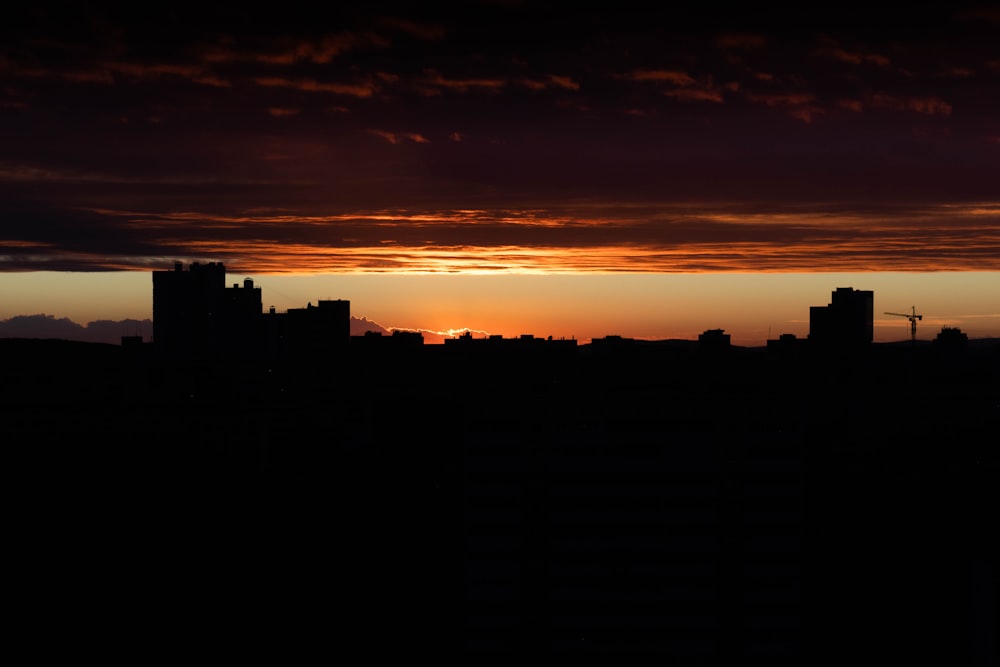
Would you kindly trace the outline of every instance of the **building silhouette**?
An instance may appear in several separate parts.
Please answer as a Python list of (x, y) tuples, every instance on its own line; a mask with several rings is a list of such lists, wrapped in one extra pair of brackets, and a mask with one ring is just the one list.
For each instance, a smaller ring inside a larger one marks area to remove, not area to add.
[(352, 335), (350, 341), (353, 348), (376, 351), (395, 351), (403, 349), (407, 350), (420, 349), (424, 343), (423, 334), (417, 331), (408, 331), (396, 330), (386, 337), (381, 331), (366, 331), (360, 335)]
[[(310, 302), (305, 308), (288, 309), (284, 316), (284, 326), (276, 328), (282, 333), (277, 356), (308, 357), (325, 357), (345, 349), (350, 344), (350, 301), (339, 300), (319, 300), (315, 306)], [(279, 313), (268, 316), (282, 318)]]
[(951, 327), (943, 326), (933, 341), (934, 345), (942, 349), (957, 350), (965, 351), (968, 347), (968, 335), (960, 330), (958, 327)]
[(167, 358), (209, 358), (234, 354), (251, 354), (257, 347), (257, 335), (262, 309), (261, 290), (247, 277), (242, 287), (235, 283), (230, 289), (225, 286), (225, 266), (220, 262), (192, 263), (186, 271), (178, 261), (170, 271), (153, 271), (153, 341), (158, 355)]
[(810, 326), (808, 338), (812, 346), (834, 349), (862, 349), (871, 345), (874, 338), (873, 316), (874, 310), (874, 299), (872, 290), (856, 290), (850, 287), (839, 287), (832, 293), (831, 302), (826, 306), (810, 306)]
[(273, 308), (263, 313), (261, 287), (255, 287), (252, 279), (225, 287), (225, 265), (220, 262), (192, 263), (186, 271), (178, 261), (171, 271), (153, 271), (153, 344), (158, 357), (168, 359), (243, 359), (323, 357), (345, 350), (350, 342), (350, 302), (346, 300), (322, 300), (278, 314)]
[(703, 352), (710, 353), (721, 353), (731, 348), (731, 338), (729, 334), (724, 333), (724, 329), (709, 329), (698, 335), (698, 349)]

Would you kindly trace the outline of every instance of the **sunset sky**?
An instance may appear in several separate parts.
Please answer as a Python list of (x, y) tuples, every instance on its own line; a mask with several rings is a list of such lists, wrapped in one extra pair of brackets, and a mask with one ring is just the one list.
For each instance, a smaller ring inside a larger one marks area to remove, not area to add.
[(757, 345), (782, 333), (808, 334), (808, 306), (826, 304), (837, 287), (875, 290), (876, 341), (909, 338), (909, 322), (884, 311), (924, 313), (918, 337), (930, 338), (943, 326), (959, 326), (971, 336), (1000, 336), (1000, 11), (987, 5), (938, 3), (901, 9), (829, 4), (741, 8), (620, 2), (599, 6), (497, 0), (489, 3), (207, 4), (199, 11), (143, 3), (101, 12), (84, 3), (29, 3), (7, 10), (0, 25), (0, 319), (41, 312), (78, 321), (151, 317), (151, 270), (172, 268), (174, 261), (223, 261), (232, 283), (251, 276), (278, 310), (332, 297), (352, 300), (352, 313), (390, 328), (574, 337), (584, 340), (609, 334), (649, 338), (692, 337), (709, 328), (724, 328), (737, 344)]

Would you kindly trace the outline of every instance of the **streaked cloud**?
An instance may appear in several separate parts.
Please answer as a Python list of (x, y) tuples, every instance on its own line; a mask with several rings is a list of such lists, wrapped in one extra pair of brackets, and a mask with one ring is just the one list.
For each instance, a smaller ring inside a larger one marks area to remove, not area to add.
[(722, 90), (715, 87), (708, 86), (704, 87), (685, 87), (664, 91), (664, 95), (683, 101), (707, 101), (719, 103), (723, 102)]
[(508, 81), (504, 78), (488, 77), (462, 78), (450, 78), (437, 71), (431, 70), (425, 70), (421, 78), (413, 83), (416, 88), (426, 94), (434, 95), (446, 90), (450, 90), (464, 93), (474, 90), (497, 91), (508, 85)]
[(719, 86), (714, 83), (711, 77), (696, 77), (687, 72), (678, 70), (636, 70), (622, 76), (622, 78), (641, 83), (654, 83), (667, 85), (661, 90), (665, 96), (687, 102), (707, 101), (719, 103), (723, 102), (723, 92), (727, 89), (733, 89), (735, 85), (725, 86)]
[(910, 111), (927, 115), (950, 115), (952, 111), (952, 105), (937, 96), (917, 97), (901, 97), (883, 93), (873, 94), (868, 99), (870, 105), (875, 108)]
[[(525, 210), (454, 209), (358, 211), (329, 215), (258, 211), (235, 216), (192, 211), (159, 214), (110, 210), (92, 210), (87, 216), (106, 227), (106, 233), (95, 232), (74, 244), (33, 241), (15, 237), (0, 243), (0, 270), (22, 270), (29, 266), (76, 270), (140, 269), (165, 263), (164, 252), (180, 259), (222, 260), (236, 272), (263, 273), (303, 272), (544, 274), (719, 271), (792, 272), (827, 271), (927, 271), (1000, 270), (1000, 203), (986, 202), (924, 207), (876, 207), (862, 211), (818, 205), (789, 211), (779, 209), (728, 207), (692, 202), (685, 205), (584, 207)], [(117, 238), (117, 250), (110, 253), (104, 236)]]
[(672, 84), (678, 86), (692, 86), (696, 84), (696, 79), (686, 72), (674, 70), (637, 70), (622, 76), (634, 81), (645, 82), (662, 82)]
[(202, 67), (195, 65), (173, 64), (166, 63), (146, 64), (121, 61), (108, 63), (104, 66), (111, 74), (147, 81), (160, 79), (166, 77), (174, 77), (206, 85), (225, 88), (232, 86), (231, 82), (211, 73)]
[(376, 44), (384, 46), (385, 41), (366, 36), (350, 33), (342, 33), (334, 35), (328, 35), (316, 40), (309, 40), (293, 41), (280, 45), (278, 49), (255, 53), (252, 58), (258, 61), (269, 64), (290, 65), (303, 61), (308, 61), (319, 64), (325, 64), (331, 62), (335, 57), (364, 45)]
[(769, 107), (781, 109), (793, 117), (809, 124), (816, 116), (824, 113), (825, 109), (819, 104), (816, 96), (810, 93), (796, 92), (789, 92), (785, 93), (746, 93), (746, 100)]
[(518, 3), (482, 3), (475, 13), (438, 7), (322, 8), (302, 16), (247, 5), (241, 20), (205, 9), (202, 22), (173, 20), (164, 40), (146, 25), (100, 9), (88, 28), (53, 31), (57, 24), (11, 24), (0, 47), (0, 215), (4, 221), (0, 271), (46, 266), (80, 270), (146, 267), (168, 258), (216, 257), (247, 266), (265, 263), (307, 270), (466, 272), (743, 270), (777, 271), (885, 267), (960, 269), (998, 265), (995, 210), (970, 205), (992, 196), (997, 165), (997, 50), (984, 39), (995, 13), (957, 8), (909, 10), (915, 28), (889, 12), (867, 11), (859, 25), (849, 11), (824, 13), (821, 20), (727, 10), (724, 16), (659, 6), (633, 14), (610, 7), (565, 13)]
[(405, 140), (416, 143), (430, 143), (429, 139), (418, 133), (406, 133), (392, 132), (381, 130), (377, 130), (373, 129), (368, 131), (369, 133), (382, 138), (392, 144), (399, 144)]
[(258, 86), (288, 88), (306, 92), (327, 93), (362, 98), (369, 98), (377, 92), (377, 88), (370, 82), (354, 83), (328, 82), (322, 82), (309, 78), (292, 79), (281, 77), (260, 77), (254, 80)]
[(816, 50), (816, 54), (833, 60), (854, 65), (871, 65), (879, 67), (888, 67), (892, 64), (890, 59), (886, 56), (880, 53), (858, 50), (847, 49), (837, 44), (831, 40), (826, 40), (824, 44)]
[(533, 79), (523, 78), (516, 81), (518, 85), (534, 90), (542, 90), (554, 88), (575, 91), (580, 89), (579, 84), (570, 77), (555, 75), (549, 75), (546, 77)]

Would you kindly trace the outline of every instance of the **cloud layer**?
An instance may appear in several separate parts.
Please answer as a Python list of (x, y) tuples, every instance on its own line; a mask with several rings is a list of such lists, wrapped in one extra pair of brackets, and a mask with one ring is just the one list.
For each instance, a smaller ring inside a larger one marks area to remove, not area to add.
[(153, 269), (181, 260), (220, 260), (240, 271), (560, 272), (1000, 270), (1000, 223), (995, 175), (1000, 171), (1000, 24), (995, 13), (961, 7), (909, 8), (905, 17), (871, 8), (741, 13), (619, 5), (614, 11), (539, 3), (475, 2), (448, 8), (377, 3), (367, 8), (273, 12), (217, 5), (196, 15), (165, 7), (160, 14), (36, 7), (13, 9), (0, 31), (0, 217), (0, 271)]

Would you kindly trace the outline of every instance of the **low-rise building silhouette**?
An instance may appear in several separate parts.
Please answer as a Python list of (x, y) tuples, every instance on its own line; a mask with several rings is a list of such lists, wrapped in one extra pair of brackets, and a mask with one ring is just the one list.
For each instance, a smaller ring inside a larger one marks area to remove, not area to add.
[(955, 350), (960, 350), (964, 351), (968, 346), (968, 335), (960, 330), (960, 328), (943, 326), (941, 330), (937, 335), (934, 341), (935, 346), (942, 349)]
[(381, 331), (366, 331), (360, 335), (351, 335), (350, 340), (352, 348), (376, 351), (392, 351), (404, 349), (410, 350), (422, 347), (424, 343), (423, 334), (418, 331), (408, 331), (396, 330), (386, 337)]
[(350, 342), (350, 301), (339, 300), (319, 300), (315, 306), (310, 302), (305, 308), (288, 309), (285, 314), (284, 343), (280, 349), (280, 356), (287, 355), (297, 357), (323, 357), (346, 349)]
[(707, 353), (720, 353), (728, 350), (731, 346), (731, 338), (729, 334), (724, 333), (724, 329), (709, 329), (698, 335), (698, 348), (700, 352)]
[(477, 351), (495, 354), (499, 353), (525, 355), (555, 352), (573, 354), (577, 348), (577, 343), (576, 339), (537, 337), (531, 334), (523, 334), (517, 337), (506, 338), (498, 334), (489, 335), (481, 338), (474, 338), (471, 332), (467, 331), (457, 337), (445, 339), (444, 344), (447, 349), (458, 351)]

